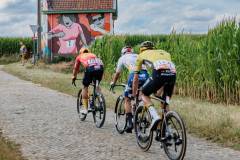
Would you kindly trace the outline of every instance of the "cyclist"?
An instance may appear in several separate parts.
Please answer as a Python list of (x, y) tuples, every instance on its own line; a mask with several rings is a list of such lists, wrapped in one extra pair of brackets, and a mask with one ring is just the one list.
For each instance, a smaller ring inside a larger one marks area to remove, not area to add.
[[(72, 84), (76, 86), (75, 82), (77, 77), (78, 72), (79, 72), (80, 65), (81, 63), (85, 70), (83, 79), (82, 83), (84, 87), (83, 86), (82, 95), (82, 100), (83, 106), (81, 111), (79, 112), (82, 114), (86, 115), (88, 112), (88, 88), (91, 82), (97, 80), (100, 82), (102, 79), (104, 69), (102, 60), (98, 58), (95, 54), (89, 52), (91, 51), (87, 48), (81, 48), (80, 53), (76, 58), (74, 67), (73, 72), (72, 80)], [(97, 88), (98, 90), (101, 88)]]
[[(150, 128), (151, 130), (155, 130), (157, 126), (157, 125), (161, 119), (157, 112), (153, 106), (153, 104), (149, 96), (153, 93), (155, 93), (163, 86), (164, 86), (163, 93), (163, 97), (166, 101), (168, 104), (169, 100), (169, 99), (172, 95), (176, 79), (176, 71), (174, 63), (171, 60), (171, 55), (167, 52), (163, 50), (158, 50), (154, 49), (154, 44), (150, 41), (146, 41), (140, 44), (140, 53), (138, 56), (136, 64), (136, 68), (133, 81), (133, 94), (135, 97), (138, 84), (139, 75), (141, 68), (142, 64), (146, 64), (150, 65), (153, 69), (152, 73), (152, 77), (149, 78), (143, 86), (142, 89), (142, 99), (144, 103), (145, 106), (147, 106), (152, 118), (152, 122)], [(169, 107), (167, 106), (166, 110), (169, 110)]]
[[(128, 79), (127, 81), (127, 85), (124, 92), (125, 100), (124, 104), (126, 113), (126, 116), (127, 126), (125, 131), (128, 133), (131, 133), (133, 128), (132, 118), (133, 118), (131, 103), (130, 97), (131, 99), (132, 95), (132, 85), (134, 74), (135, 67), (137, 58), (137, 54), (134, 53), (132, 47), (128, 46), (126, 46), (122, 48), (121, 52), (121, 56), (118, 61), (117, 65), (116, 72), (113, 77), (113, 79), (111, 83), (111, 87), (113, 87), (117, 81), (120, 76), (120, 74), (122, 71), (122, 70), (124, 67), (128, 69), (129, 73)], [(148, 78), (149, 77), (145, 66), (141, 66), (143, 67), (140, 67), (139, 78), (139, 86), (143, 85), (144, 83)]]

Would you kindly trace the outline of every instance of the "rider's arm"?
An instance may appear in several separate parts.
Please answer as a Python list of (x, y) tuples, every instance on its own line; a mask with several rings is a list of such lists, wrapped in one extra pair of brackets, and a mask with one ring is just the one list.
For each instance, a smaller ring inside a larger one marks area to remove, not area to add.
[(79, 71), (80, 65), (81, 63), (78, 56), (75, 61), (75, 63), (73, 71), (73, 78), (76, 78)]
[(118, 61), (117, 65), (116, 72), (113, 77), (113, 79), (111, 83), (111, 84), (115, 84), (120, 76), (121, 70), (122, 72), (123, 64), (122, 59), (121, 57)]
[(139, 54), (136, 62), (136, 68), (134, 72), (135, 72), (132, 86), (133, 94), (134, 98), (136, 96), (138, 87), (138, 75), (142, 67), (143, 61), (143, 60), (140, 56)]
[(113, 77), (112, 84), (116, 84), (117, 81), (120, 76), (120, 73), (122, 72), (116, 72)]

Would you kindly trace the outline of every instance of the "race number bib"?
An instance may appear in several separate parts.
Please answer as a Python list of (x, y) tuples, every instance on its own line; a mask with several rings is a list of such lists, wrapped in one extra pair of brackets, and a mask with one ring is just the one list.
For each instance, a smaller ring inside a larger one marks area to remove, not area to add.
[(176, 72), (175, 66), (172, 62), (164, 60), (160, 60), (156, 62), (152, 65), (154, 65), (154, 69), (158, 70), (161, 69), (169, 69), (174, 72), (175, 70)]
[(90, 66), (98, 66), (103, 65), (102, 60), (98, 58), (93, 58), (91, 60), (90, 58), (87, 62), (89, 67)]
[(71, 48), (75, 46), (75, 40), (68, 40), (70, 41), (66, 41), (66, 44), (67, 48)]

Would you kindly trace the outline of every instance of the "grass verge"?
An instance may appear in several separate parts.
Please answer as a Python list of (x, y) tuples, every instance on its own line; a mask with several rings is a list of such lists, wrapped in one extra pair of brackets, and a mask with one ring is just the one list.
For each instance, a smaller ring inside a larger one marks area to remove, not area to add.
[(23, 160), (25, 159), (21, 156), (21, 152), (19, 150), (19, 146), (2, 137), (2, 134), (0, 130), (0, 160)]
[[(216, 142), (224, 146), (230, 147), (240, 151), (240, 123), (239, 125), (240, 117), (240, 106), (226, 106), (222, 104), (213, 104), (206, 102), (189, 98), (174, 96), (172, 102), (171, 106), (174, 110), (178, 111), (183, 118), (187, 127), (188, 132), (198, 136), (203, 137), (213, 142)], [(20, 64), (10, 64), (6, 66), (5, 65), (4, 70), (25, 80), (28, 80), (46, 87), (57, 90), (61, 92), (69, 94), (75, 96), (77, 92), (79, 87), (81, 87), (80, 82), (78, 88), (73, 87), (71, 84), (71, 74), (61, 73), (54, 71), (53, 66), (46, 66), (44, 67), (40, 65), (37, 67), (33, 67), (29, 65), (24, 67), (20, 66)], [(121, 93), (113, 94), (108, 90), (109, 87), (108, 82), (102, 82), (102, 90), (107, 102), (107, 106), (113, 109), (116, 98)], [(106, 75), (108, 77), (112, 75)]]
[(14, 55), (10, 56), (0, 56), (0, 65), (12, 63), (19, 61), (20, 61), (20, 60), (17, 55)]

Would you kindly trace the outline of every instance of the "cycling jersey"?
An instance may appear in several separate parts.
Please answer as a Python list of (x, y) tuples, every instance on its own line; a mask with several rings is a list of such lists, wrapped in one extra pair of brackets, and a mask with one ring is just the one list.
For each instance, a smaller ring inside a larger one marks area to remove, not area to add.
[(88, 68), (98, 69), (102, 68), (103, 64), (102, 60), (98, 58), (95, 54), (91, 53), (82, 53), (84, 54), (80, 54), (79, 57), (78, 55), (75, 61), (75, 64), (74, 69), (79, 70), (80, 65), (82, 62), (82, 64), (86, 70)]
[[(128, 69), (129, 73), (136, 71), (135, 70), (136, 61), (138, 56), (138, 55), (134, 53), (130, 53), (128, 54), (124, 54), (123, 57), (122, 55), (118, 61), (116, 72), (121, 72), (124, 66), (125, 67)], [(144, 66), (140, 67), (140, 69), (146, 70), (146, 68), (147, 67)]]
[(139, 72), (141, 69), (142, 64), (146, 64), (151, 66), (153, 69), (158, 70), (169, 70), (173, 73), (177, 72), (176, 71), (175, 66), (171, 61), (171, 57), (169, 53), (163, 50), (147, 50), (138, 55), (136, 65), (136, 72)]

